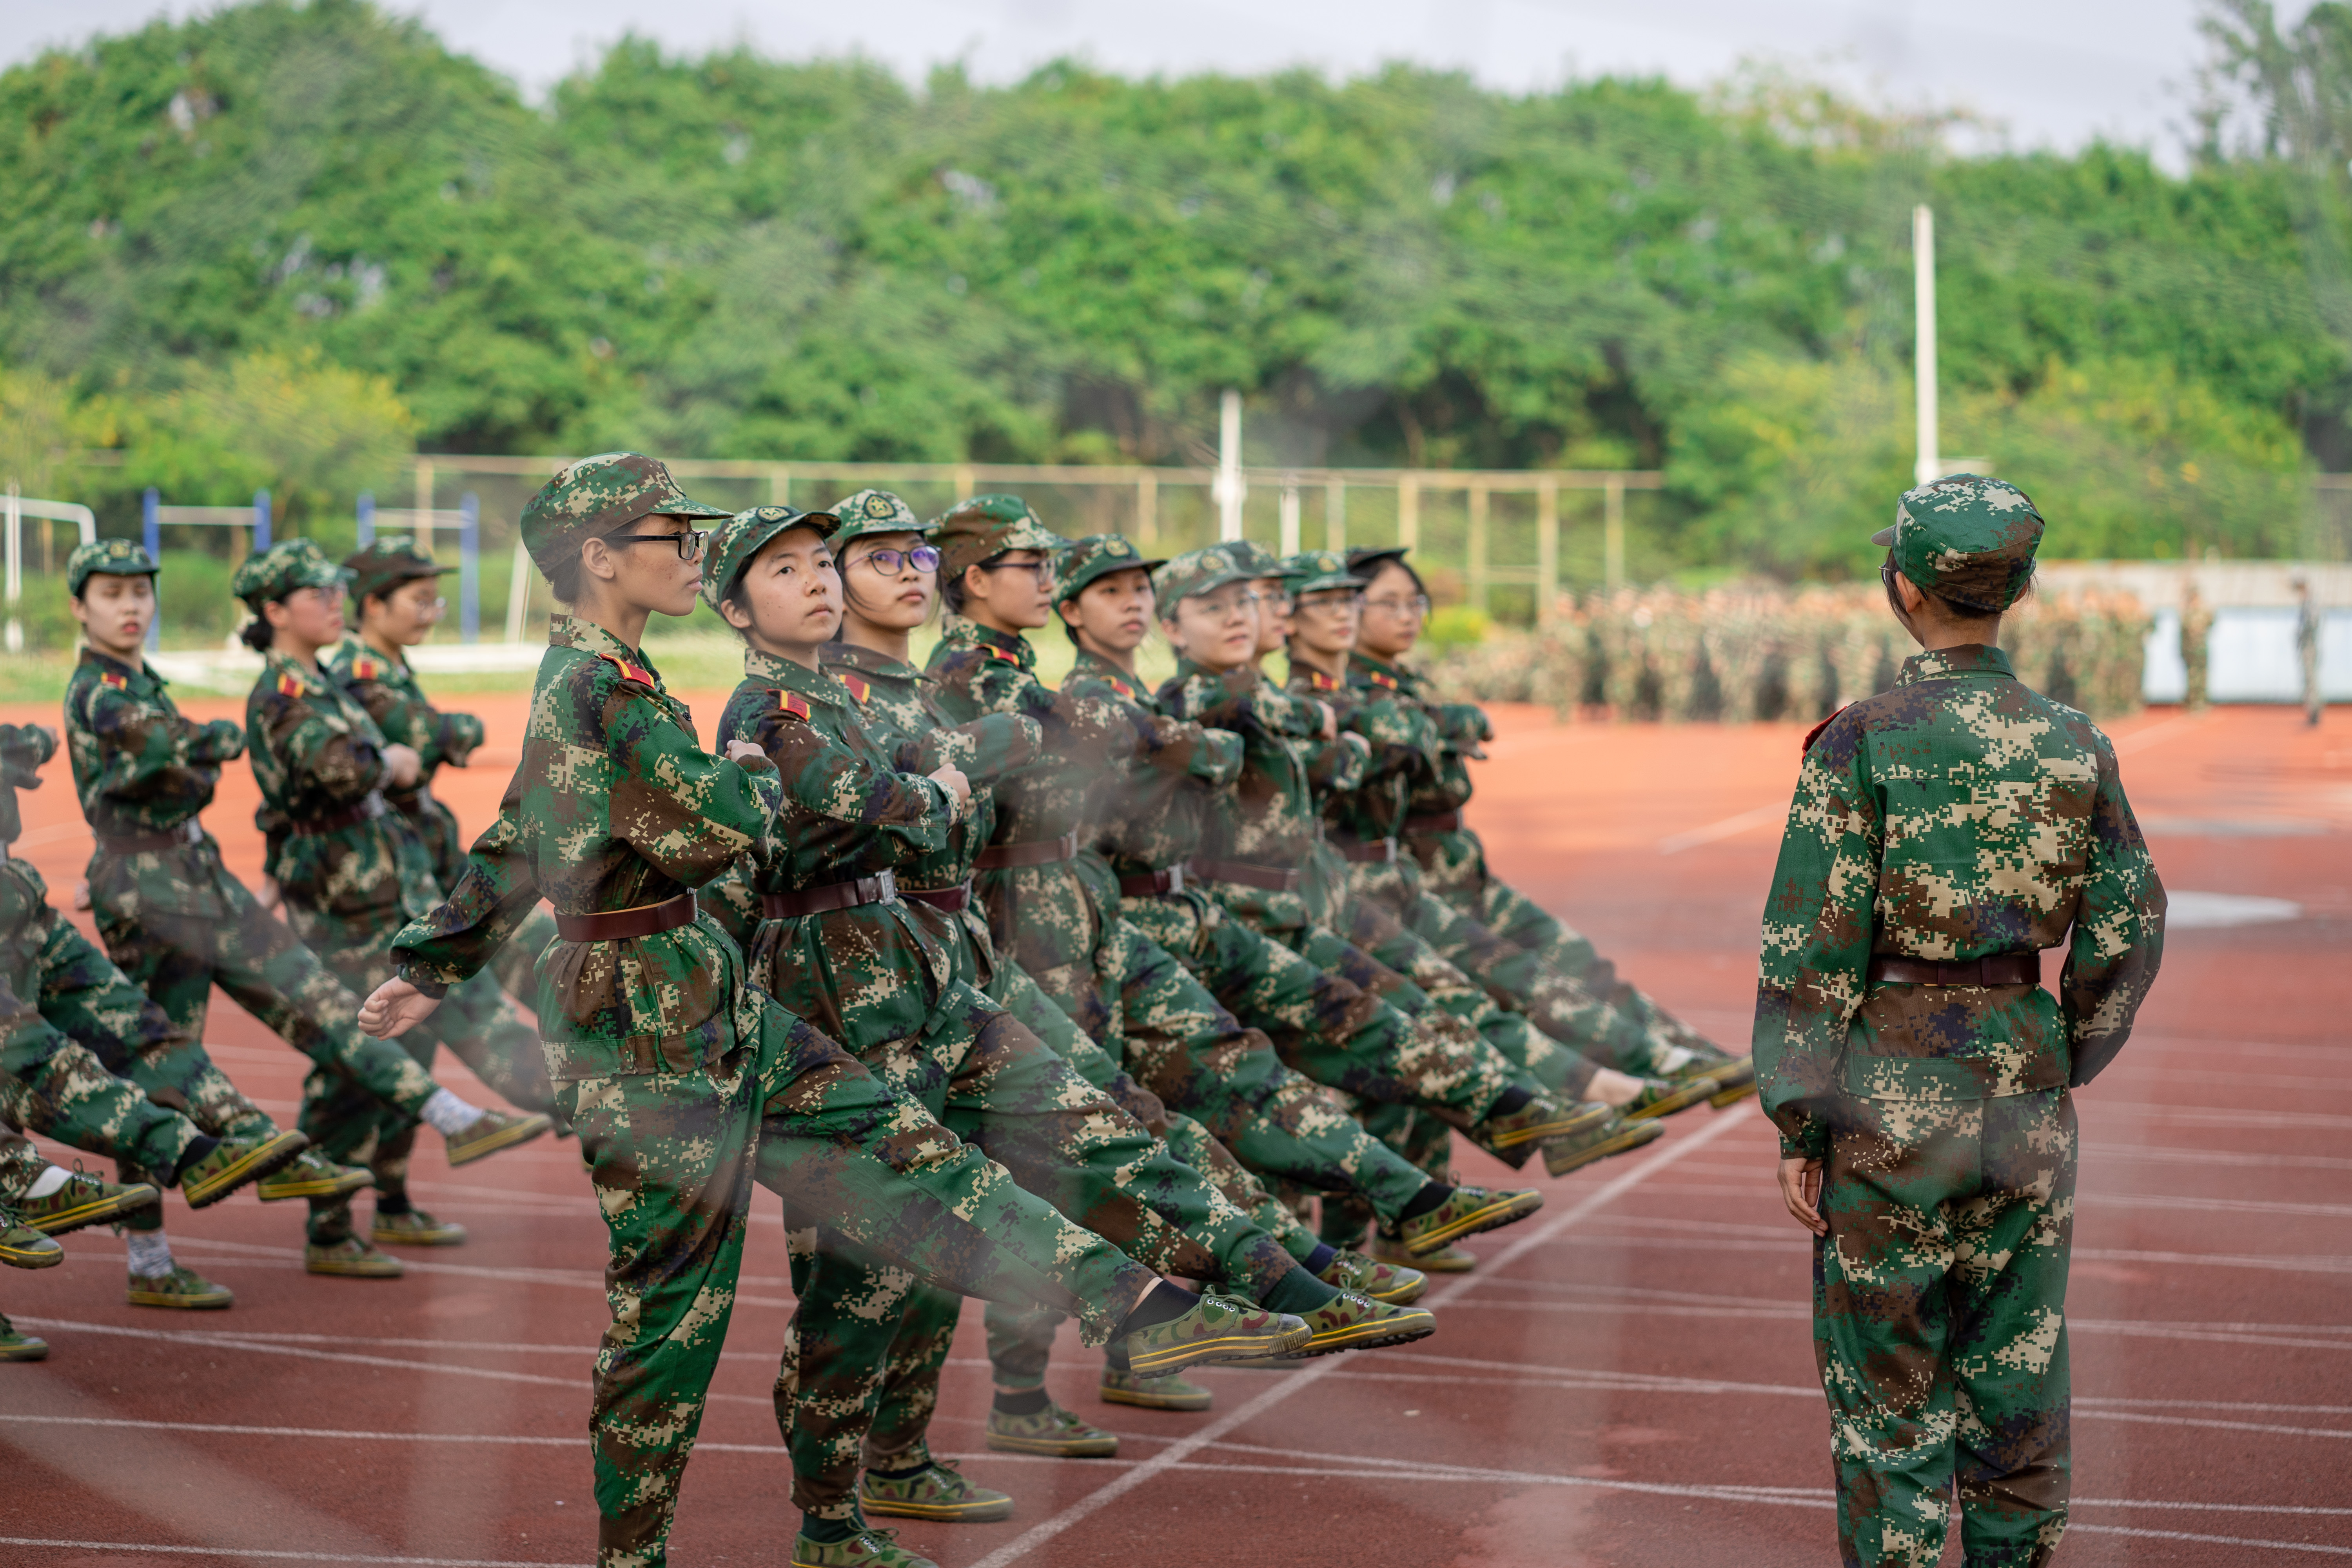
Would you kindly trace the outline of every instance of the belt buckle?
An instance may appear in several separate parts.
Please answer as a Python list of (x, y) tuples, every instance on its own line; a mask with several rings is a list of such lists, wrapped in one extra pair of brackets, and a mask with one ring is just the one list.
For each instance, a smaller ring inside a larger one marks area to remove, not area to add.
[(873, 879), (876, 889), (875, 902), (894, 902), (898, 900), (898, 890), (894, 870), (886, 869)]
[(1163, 874), (1166, 879), (1165, 893), (1170, 894), (1181, 893), (1184, 889), (1186, 868), (1181, 863), (1165, 868)]

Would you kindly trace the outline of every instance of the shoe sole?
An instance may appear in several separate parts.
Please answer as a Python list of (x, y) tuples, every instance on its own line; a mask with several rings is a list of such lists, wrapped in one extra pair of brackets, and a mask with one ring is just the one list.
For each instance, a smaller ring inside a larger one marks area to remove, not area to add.
[(197, 1310), (226, 1310), (233, 1304), (234, 1293), (224, 1289), (200, 1296), (190, 1296), (173, 1293), (127, 1290), (128, 1305)]
[(533, 1113), (478, 1142), (447, 1151), (447, 1163), (453, 1168), (472, 1163), (491, 1154), (531, 1141), (550, 1131), (552, 1121), (542, 1113)]
[(1103, 1402), (1139, 1408), (1180, 1412), (1196, 1412), (1209, 1410), (1213, 1405), (1213, 1394), (1206, 1393), (1190, 1396), (1156, 1395), (1099, 1386), (1098, 1396)]
[(1717, 1110), (1725, 1109), (1742, 1100), (1758, 1094), (1758, 1086), (1751, 1078), (1748, 1081), (1727, 1089), (1710, 1098), (1708, 1102), (1711, 1107)]
[(399, 1279), (404, 1271), (397, 1266), (390, 1268), (362, 1265), (317, 1264), (305, 1262), (306, 1272), (314, 1276), (372, 1279)]
[(1475, 1268), (1476, 1260), (1473, 1255), (1463, 1254), (1450, 1259), (1438, 1258), (1434, 1256), (1414, 1258), (1380, 1258), (1379, 1261), (1409, 1266), (1426, 1275), (1468, 1273)]
[(1410, 1306), (1427, 1293), (1429, 1283), (1424, 1270), (1423, 1278), (1412, 1285), (1396, 1288), (1387, 1292), (1364, 1291), (1359, 1292), (1384, 1304), (1397, 1306)]
[(985, 1447), (995, 1451), (1032, 1454), (1060, 1458), (1108, 1458), (1117, 1456), (1118, 1444), (1115, 1437), (1107, 1445), (1099, 1441), (1075, 1443), (1057, 1442), (1050, 1439), (1027, 1439), (990, 1433), (985, 1436)]
[(1013, 1500), (1008, 1498), (997, 1501), (960, 1504), (927, 1504), (885, 1501), (861, 1490), (856, 1499), (865, 1514), (936, 1521), (990, 1522), (1011, 1518), (1014, 1511)]
[(298, 1158), (310, 1145), (309, 1139), (298, 1131), (282, 1131), (257, 1146), (250, 1153), (194, 1187), (183, 1186), (183, 1196), (191, 1208), (205, 1208), (227, 1197), (243, 1185), (258, 1181)]
[(1403, 1247), (1409, 1257), (1417, 1259), (1444, 1248), (1452, 1241), (1513, 1224), (1530, 1215), (1543, 1205), (1542, 1194), (1528, 1193), (1511, 1196), (1487, 1205), (1459, 1218), (1442, 1229), (1403, 1241)]
[(1572, 1135), (1591, 1130), (1605, 1123), (1612, 1113), (1606, 1106), (1596, 1106), (1591, 1110), (1580, 1110), (1566, 1116), (1535, 1127), (1519, 1130), (1506, 1139), (1498, 1139), (1486, 1146), (1495, 1151), (1518, 1148), (1548, 1139)]
[(1691, 1108), (1722, 1091), (1722, 1086), (1711, 1078), (1703, 1078), (1680, 1086), (1673, 1092), (1646, 1106), (1623, 1112), (1623, 1119), (1628, 1121), (1659, 1119)]
[(451, 1247), (462, 1245), (467, 1241), (468, 1234), (463, 1227), (454, 1227), (450, 1230), (435, 1233), (416, 1233), (371, 1229), (371, 1240), (377, 1245), (394, 1245), (418, 1247)]
[(28, 1247), (0, 1245), (0, 1264), (25, 1269), (38, 1269), (57, 1266), (64, 1261), (66, 1253), (64, 1248), (52, 1243), (45, 1247)]
[(373, 1173), (363, 1168), (352, 1167), (347, 1175), (331, 1178), (308, 1178), (287, 1182), (266, 1179), (257, 1185), (257, 1195), (264, 1203), (322, 1196), (342, 1196), (356, 1193), (373, 1184)]
[(27, 1226), (51, 1237), (63, 1235), (147, 1207), (160, 1202), (160, 1189), (142, 1184), (113, 1196), (98, 1199), (52, 1215), (23, 1220)]
[[(1244, 1336), (1227, 1336), (1155, 1352), (1129, 1353), (1130, 1370), (1140, 1375), (1159, 1375), (1193, 1365), (1243, 1358), (1286, 1354), (1299, 1348), (1304, 1341), (1284, 1342), (1287, 1336), (1267, 1334)], [(1222, 1347), (1235, 1347), (1232, 1355), (1221, 1353)]]
[(1433, 1334), (1437, 1327), (1433, 1315), (1423, 1310), (1402, 1317), (1371, 1321), (1315, 1336), (1305, 1348), (1292, 1353), (1297, 1360), (1356, 1350), (1370, 1349), (1415, 1342)]
[(0, 1362), (33, 1362), (46, 1360), (49, 1351), (46, 1342), (31, 1341), (22, 1344), (0, 1347)]
[(1663, 1125), (1653, 1119), (1627, 1122), (1624, 1131), (1574, 1153), (1570, 1163), (1555, 1166), (1547, 1157), (1547, 1171), (1555, 1177), (1563, 1176), (1600, 1160), (1633, 1151), (1655, 1141), (1664, 1134)]

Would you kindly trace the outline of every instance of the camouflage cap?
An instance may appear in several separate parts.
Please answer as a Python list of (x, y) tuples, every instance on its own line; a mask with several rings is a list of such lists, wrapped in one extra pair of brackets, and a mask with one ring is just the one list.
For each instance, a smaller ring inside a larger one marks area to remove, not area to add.
[(1351, 572), (1347, 555), (1341, 552), (1325, 550), (1304, 552), (1284, 559), (1285, 574), (1292, 579), (1290, 585), (1293, 594), (1306, 594), (1335, 589), (1362, 589), (1364, 581)]
[(229, 585), (233, 595), (257, 610), (264, 601), (282, 601), (289, 594), (304, 587), (341, 589), (351, 574), (327, 557), (311, 538), (284, 540), (239, 564)]
[(1145, 558), (1133, 543), (1118, 533), (1097, 533), (1075, 541), (1057, 555), (1053, 602), (1057, 605), (1074, 598), (1088, 585), (1112, 573), (1138, 568), (1150, 573), (1167, 563), (1163, 559)]
[(926, 533), (929, 526), (920, 521), (902, 498), (892, 492), (866, 488), (843, 499), (827, 510), (839, 520), (839, 527), (832, 537), (836, 548), (863, 536), (905, 532)]
[(1251, 541), (1241, 539), (1223, 542), (1221, 547), (1229, 552), (1235, 563), (1254, 578), (1288, 577), (1289, 572), (1286, 559), (1277, 556)]
[(1411, 547), (1403, 546), (1373, 547), (1353, 547), (1346, 552), (1346, 569), (1360, 582), (1368, 583), (1378, 574), (1383, 566), (1391, 562), (1402, 564)]
[(423, 548), (409, 539), (378, 540), (347, 556), (341, 564), (351, 574), (348, 592), (356, 603), (372, 595), (383, 595), (404, 582), (456, 572), (456, 567), (440, 564)]
[(942, 554), (942, 581), (960, 578), (966, 569), (1010, 550), (1058, 551), (1070, 542), (1046, 528), (1022, 499), (1009, 494), (981, 495), (961, 502), (933, 522), (929, 534)]
[(762, 505), (732, 515), (714, 531), (705, 551), (700, 594), (715, 610), (757, 554), (770, 541), (793, 527), (811, 528), (825, 538), (836, 538), (841, 521), (833, 512), (803, 512), (783, 505)]
[(2029, 498), (2017, 488), (1999, 479), (1958, 473), (1905, 492), (1898, 502), (1894, 526), (1873, 535), (1872, 543), (1891, 546), (1895, 565), (1916, 585), (1930, 589), (1960, 607), (1995, 615), (2012, 604), (2031, 580), (2044, 521)]
[(564, 563), (588, 538), (615, 532), (644, 516), (657, 514), (720, 520), (733, 515), (726, 510), (692, 501), (679, 489), (663, 463), (642, 454), (617, 451), (581, 458), (558, 472), (523, 506), (520, 528), (527, 549), (542, 572)]
[(1160, 567), (1152, 578), (1160, 616), (1173, 617), (1180, 599), (1204, 595), (1233, 583), (1251, 581), (1266, 574), (1238, 558), (1231, 543), (1184, 552)]
[(154, 575), (160, 571), (157, 563), (140, 542), (126, 539), (109, 538), (80, 545), (71, 553), (67, 563), (67, 578), (69, 594), (79, 597), (89, 577), (94, 574), (128, 575)]

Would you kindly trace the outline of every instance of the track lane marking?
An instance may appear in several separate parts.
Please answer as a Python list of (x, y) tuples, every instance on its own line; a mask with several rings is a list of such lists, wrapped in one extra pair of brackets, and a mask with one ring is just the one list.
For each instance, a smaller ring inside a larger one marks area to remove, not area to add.
[(134, 1553), (362, 1564), (413, 1565), (416, 1568), (587, 1568), (563, 1560), (507, 1560), (358, 1554), (255, 1548), (0, 1537), (0, 1544), (115, 1554)]

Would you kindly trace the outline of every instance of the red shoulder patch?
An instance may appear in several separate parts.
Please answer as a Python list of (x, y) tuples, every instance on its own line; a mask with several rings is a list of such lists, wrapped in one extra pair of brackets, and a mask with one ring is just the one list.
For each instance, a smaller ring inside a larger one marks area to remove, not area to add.
[(867, 702), (871, 689), (870, 682), (854, 674), (837, 673), (836, 678), (856, 701), (862, 705)]
[(1117, 677), (1107, 677), (1108, 684), (1123, 700), (1133, 700), (1136, 695), (1133, 688)]
[(651, 673), (635, 663), (612, 654), (604, 653), (597, 655), (613, 665), (622, 675), (624, 679), (642, 684), (650, 689), (656, 689), (656, 683)]
[(1337, 690), (1340, 685), (1339, 681), (1324, 671), (1318, 670), (1309, 670), (1310, 689), (1317, 691)]
[(383, 667), (377, 659), (371, 656), (362, 656), (354, 659), (352, 666), (352, 675), (354, 679), (371, 680), (379, 679), (383, 673)]
[(276, 688), (279, 695), (290, 698), (302, 696), (305, 689), (303, 682), (297, 677), (289, 673), (281, 673), (277, 679)]
[(1377, 670), (1369, 670), (1366, 675), (1372, 684), (1391, 689), (1398, 689), (1399, 683), (1396, 678), (1385, 672)]
[(117, 689), (127, 689), (127, 678), (119, 673), (109, 671), (101, 674), (100, 679), (102, 684)]
[(807, 700), (797, 693), (779, 691), (778, 710), (793, 718), (805, 721), (810, 718), (811, 710)]
[(1019, 663), (1018, 656), (1013, 651), (992, 643), (982, 645), (988, 654), (996, 658), (1008, 662)]
[(1816, 741), (1822, 733), (1850, 704), (1843, 706), (1811, 728), (1804, 736), (1800, 754), (1808, 754)]

